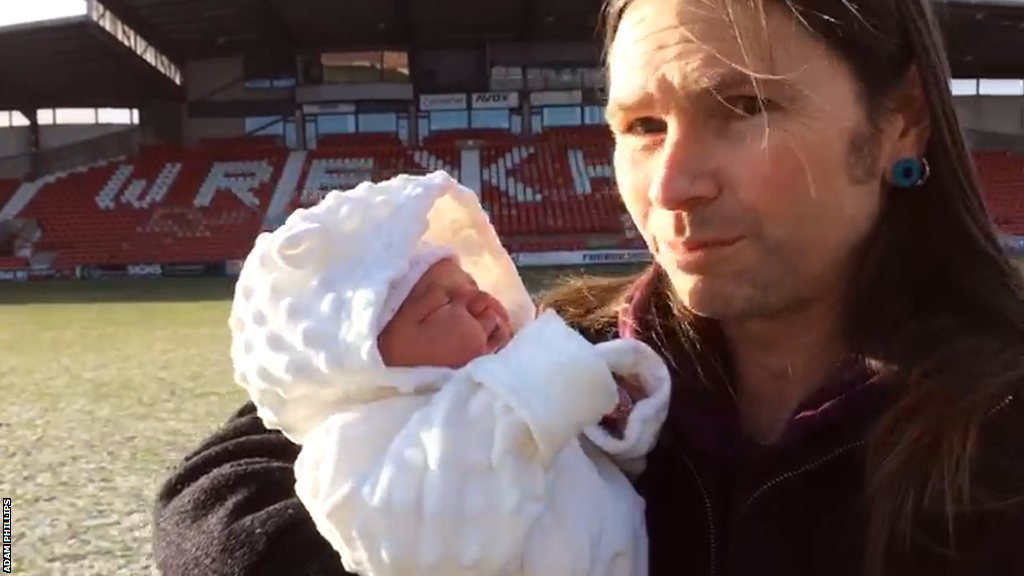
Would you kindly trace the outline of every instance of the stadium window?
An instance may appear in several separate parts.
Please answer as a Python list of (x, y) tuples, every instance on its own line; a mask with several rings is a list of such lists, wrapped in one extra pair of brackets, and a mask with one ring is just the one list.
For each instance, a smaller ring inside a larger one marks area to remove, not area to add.
[(396, 133), (397, 129), (397, 115), (394, 113), (364, 113), (358, 115), (358, 132), (363, 133)]
[(408, 53), (403, 51), (385, 51), (382, 58), (383, 64), (383, 81), (389, 83), (399, 83), (406, 84), (411, 83), (411, 79), (409, 70)]
[(321, 135), (332, 134), (350, 134), (356, 132), (356, 119), (354, 114), (333, 114), (329, 115), (321, 115), (315, 116), (317, 133)]
[(535, 134), (539, 134), (543, 131), (543, 127), (542, 116), (540, 112), (535, 109), (531, 116), (531, 133)]
[(255, 116), (244, 118), (245, 135), (262, 136), (266, 135), (273, 136), (284, 136), (284, 122), (285, 118), (282, 116)]
[(410, 142), (410, 120), (408, 114), (400, 114), (397, 118), (397, 134), (401, 142), (407, 146)]
[(290, 149), (294, 150), (297, 149), (297, 134), (296, 125), (294, 119), (288, 119), (283, 125), (285, 146)]
[(54, 109), (40, 109), (36, 111), (37, 121), (38, 125), (54, 125)]
[(594, 67), (581, 69), (581, 80), (584, 88), (603, 88), (606, 84), (606, 76), (604, 68)]
[(318, 133), (316, 118), (307, 117), (305, 121), (305, 128), (304, 132), (306, 149), (317, 149)]
[(131, 124), (136, 125), (140, 124), (139, 110), (135, 108), (131, 109)]
[(978, 81), (975, 79), (950, 79), (950, 88), (953, 96), (973, 96), (978, 94)]
[(430, 118), (428, 114), (422, 113), (418, 115), (417, 124), (417, 133), (420, 144), (427, 137), (430, 135)]
[(472, 110), (470, 117), (470, 123), (472, 128), (491, 128), (510, 129), (510, 112), (507, 110)]
[(602, 125), (606, 124), (606, 120), (604, 108), (600, 106), (585, 106), (583, 110), (584, 114), (584, 124), (589, 125)]
[(246, 89), (275, 89), (290, 88), (296, 86), (296, 63), (294, 57), (286, 53), (274, 51), (270, 53), (258, 55), (254, 54), (247, 55), (242, 59), (243, 85)]
[(561, 68), (553, 70), (554, 76), (551, 87), (555, 88), (570, 89), (582, 87), (582, 76), (581, 71), (577, 68)]
[(30, 122), (28, 118), (22, 112), (18, 111), (11, 111), (10, 114), (11, 121), (10, 126), (13, 127), (22, 127), (29, 126)]
[(578, 126), (582, 124), (582, 108), (579, 106), (553, 106), (551, 107), (545, 107), (541, 109), (544, 127), (571, 126)]
[(343, 84), (376, 83), (396, 83), (407, 84), (411, 82), (408, 61), (408, 53), (403, 51), (369, 51), (363, 52), (329, 53), (321, 54), (320, 59), (324, 83)]
[(491, 91), (511, 91), (522, 90), (524, 87), (524, 76), (522, 67), (516, 67), (494, 66), (491, 70), (489, 85)]
[(283, 77), (281, 78), (249, 78), (244, 81), (244, 87), (247, 89), (281, 89), (294, 87), (297, 83), (296, 78)]
[(1018, 79), (978, 79), (978, 95), (1005, 96), (1024, 96), (1024, 80)]
[(512, 133), (517, 134), (522, 134), (523, 124), (523, 118), (521, 114), (517, 113), (513, 113), (511, 116), (511, 124), (510, 129)]
[(528, 90), (556, 90), (575, 89), (584, 87), (584, 79), (587, 75), (588, 68), (577, 68), (568, 67), (564, 68), (529, 68), (526, 72), (526, 85)]
[(60, 108), (54, 110), (54, 124), (59, 125), (92, 125), (97, 124), (97, 110), (94, 108)]
[(133, 112), (138, 113), (134, 110), (125, 108), (101, 108), (97, 110), (96, 119), (99, 124), (119, 125), (128, 124), (135, 124), (136, 122), (133, 116)]
[(469, 114), (467, 110), (449, 110), (447, 111), (435, 111), (430, 113), (430, 131), (461, 129), (465, 129), (469, 128)]
[(528, 68), (526, 71), (526, 90), (544, 90), (545, 88), (543, 74), (543, 70), (539, 68)]

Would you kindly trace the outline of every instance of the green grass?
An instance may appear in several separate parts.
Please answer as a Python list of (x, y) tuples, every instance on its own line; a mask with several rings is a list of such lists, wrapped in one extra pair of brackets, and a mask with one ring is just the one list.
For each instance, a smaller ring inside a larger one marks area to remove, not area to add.
[[(0, 284), (0, 494), (13, 500), (14, 574), (94, 576), (151, 574), (150, 523), (154, 494), (171, 467), (247, 399), (242, 389), (232, 382), (228, 356), (227, 316), (232, 283), (221, 279), (148, 280), (25, 284)], [(531, 290), (538, 290), (568, 270), (524, 270), (524, 278)], [(600, 270), (606, 273), (622, 273), (628, 266)]]

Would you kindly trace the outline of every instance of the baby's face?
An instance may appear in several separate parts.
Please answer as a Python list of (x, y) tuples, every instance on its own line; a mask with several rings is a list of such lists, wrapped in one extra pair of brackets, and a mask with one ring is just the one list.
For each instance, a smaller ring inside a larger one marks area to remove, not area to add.
[(385, 365), (392, 367), (430, 366), (460, 368), (479, 356), (494, 353), (508, 343), (511, 337), (511, 331), (508, 313), (499, 301), (489, 294), (480, 290), (475, 281), (451, 259), (444, 259), (433, 265), (420, 279), (378, 337), (378, 347)]

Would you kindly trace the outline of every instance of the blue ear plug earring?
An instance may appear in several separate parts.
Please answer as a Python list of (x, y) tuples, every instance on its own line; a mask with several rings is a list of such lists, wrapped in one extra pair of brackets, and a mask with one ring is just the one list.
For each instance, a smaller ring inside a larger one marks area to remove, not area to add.
[(911, 188), (921, 185), (929, 176), (930, 170), (926, 159), (920, 158), (907, 157), (898, 161), (893, 165), (891, 174), (893, 183), (896, 187), (903, 188)]

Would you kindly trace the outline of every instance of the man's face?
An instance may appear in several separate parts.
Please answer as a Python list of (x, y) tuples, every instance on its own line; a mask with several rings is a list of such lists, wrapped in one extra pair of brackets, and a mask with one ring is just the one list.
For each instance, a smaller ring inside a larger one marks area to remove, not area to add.
[(475, 281), (452, 260), (446, 259), (436, 263), (422, 276), (378, 338), (378, 346), (385, 365), (392, 367), (407, 367), (428, 366), (460, 368), (479, 356), (494, 353), (508, 343), (511, 337), (508, 311), (494, 297), (480, 290)]
[[(853, 253), (879, 216), (884, 175), (892, 152), (888, 130), (871, 130), (855, 81), (843, 64), (786, 12), (768, 3), (764, 28), (759, 15), (742, 2), (731, 2), (735, 26), (723, 18), (725, 0), (637, 0), (626, 13), (609, 56), (609, 122), (616, 139), (614, 163), (624, 202), (658, 262), (663, 266), (683, 303), (699, 314), (725, 321), (767, 318), (838, 296), (848, 275)], [(762, 76), (757, 84), (730, 62)], [(737, 41), (737, 30), (745, 31), (746, 42)]]

